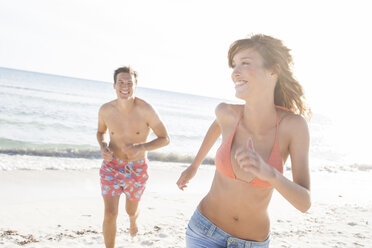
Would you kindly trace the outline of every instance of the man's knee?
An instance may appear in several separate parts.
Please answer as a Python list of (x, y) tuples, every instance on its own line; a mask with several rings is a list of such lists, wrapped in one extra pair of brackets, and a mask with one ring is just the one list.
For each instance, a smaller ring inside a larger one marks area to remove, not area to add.
[(135, 216), (137, 212), (137, 209), (128, 209), (127, 207), (126, 211), (129, 216)]
[(129, 216), (135, 216), (137, 214), (138, 206), (138, 202), (129, 200), (127, 200), (126, 205), (126, 211)]
[(116, 220), (118, 213), (119, 202), (120, 196), (115, 196), (113, 197), (108, 197), (104, 198), (104, 202), (105, 208), (104, 212), (105, 220)]
[(118, 215), (118, 209), (116, 208), (105, 208), (105, 219), (112, 220), (116, 220), (116, 219)]

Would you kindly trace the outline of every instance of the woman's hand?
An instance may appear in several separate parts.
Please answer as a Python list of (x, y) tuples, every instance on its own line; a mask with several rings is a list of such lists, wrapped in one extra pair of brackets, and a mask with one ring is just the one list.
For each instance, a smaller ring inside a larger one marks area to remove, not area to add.
[(176, 184), (177, 184), (180, 190), (185, 190), (183, 189), (187, 187), (187, 185), (191, 179), (195, 176), (196, 173), (198, 168), (194, 166), (190, 165), (188, 168), (183, 171), (181, 175)]
[(266, 163), (265, 162), (260, 155), (256, 152), (254, 148), (252, 139), (250, 138), (249, 137), (247, 144), (247, 145), (240, 147), (236, 150), (235, 157), (236, 160), (238, 164), (244, 171), (252, 173), (254, 175), (259, 178), (263, 180), (269, 181), (273, 178), (275, 177), (275, 172), (273, 168)]

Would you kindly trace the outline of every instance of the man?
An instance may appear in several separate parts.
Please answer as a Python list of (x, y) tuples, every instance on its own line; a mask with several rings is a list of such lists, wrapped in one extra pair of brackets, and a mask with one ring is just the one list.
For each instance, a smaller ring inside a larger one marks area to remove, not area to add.
[[(121, 193), (126, 194), (126, 211), (130, 220), (130, 227), (129, 229), (131, 236), (135, 236), (138, 231), (136, 220), (138, 216), (138, 204), (145, 187), (146, 182), (148, 178), (147, 169), (147, 161), (146, 157), (147, 151), (153, 150), (169, 144), (169, 139), (166, 128), (155, 111), (150, 104), (139, 98), (135, 97), (135, 91), (137, 84), (137, 74), (129, 67), (120, 67), (114, 73), (114, 88), (116, 92), (117, 99), (102, 105), (99, 111), (97, 137), (104, 160), (100, 172), (101, 186), (105, 209), (103, 225), (103, 233), (106, 247), (114, 247), (116, 234), (116, 223), (118, 212), (119, 201)], [(157, 138), (149, 142), (147, 140), (151, 128)], [(105, 141), (105, 136), (107, 129), (109, 130), (110, 140), (109, 145)]]

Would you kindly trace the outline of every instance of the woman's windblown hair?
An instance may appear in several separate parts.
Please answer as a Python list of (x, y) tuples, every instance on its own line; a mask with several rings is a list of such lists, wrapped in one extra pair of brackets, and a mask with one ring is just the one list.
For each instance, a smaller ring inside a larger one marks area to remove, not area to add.
[(265, 68), (271, 68), (277, 65), (280, 71), (278, 73), (279, 77), (274, 90), (274, 104), (280, 106), (287, 108), (293, 112), (303, 116), (309, 121), (311, 117), (311, 111), (305, 102), (305, 98), (302, 87), (294, 77), (292, 72), (293, 60), (289, 49), (285, 46), (281, 40), (273, 38), (273, 37), (261, 34), (256, 34), (244, 39), (235, 41), (230, 47), (228, 54), (228, 62), (230, 67), (232, 67), (232, 60), (236, 53), (237, 53), (243, 49), (250, 48), (254, 48), (263, 57)]

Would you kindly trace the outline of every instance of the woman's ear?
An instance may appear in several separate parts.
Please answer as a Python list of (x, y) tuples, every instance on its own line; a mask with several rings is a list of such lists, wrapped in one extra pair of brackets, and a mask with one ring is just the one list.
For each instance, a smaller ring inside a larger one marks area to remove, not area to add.
[(278, 78), (279, 77), (281, 69), (280, 70), (280, 65), (278, 64), (276, 64), (272, 67), (271, 76), (275, 76), (275, 74)]

